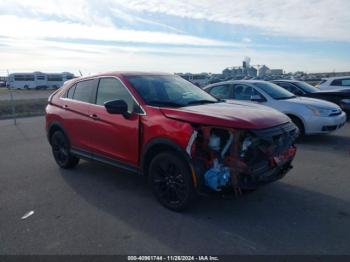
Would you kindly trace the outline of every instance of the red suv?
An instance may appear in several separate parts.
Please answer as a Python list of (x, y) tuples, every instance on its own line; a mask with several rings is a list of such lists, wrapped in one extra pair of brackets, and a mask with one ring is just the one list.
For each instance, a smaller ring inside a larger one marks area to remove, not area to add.
[(255, 189), (258, 185), (277, 180), (288, 172), (296, 152), (294, 141), (298, 135), (298, 130), (286, 115), (269, 108), (240, 101), (228, 103), (217, 99), (179, 76), (168, 74), (120, 72), (113, 72), (70, 80), (50, 97), (46, 110), (46, 126), (48, 139), (52, 147), (52, 151), (57, 164), (63, 168), (74, 168), (78, 163), (80, 158), (98, 161), (109, 164), (133, 173), (141, 174), (147, 177), (156, 197), (165, 207), (175, 210), (180, 210), (187, 206), (198, 193), (234, 191), (238, 195), (244, 190)]

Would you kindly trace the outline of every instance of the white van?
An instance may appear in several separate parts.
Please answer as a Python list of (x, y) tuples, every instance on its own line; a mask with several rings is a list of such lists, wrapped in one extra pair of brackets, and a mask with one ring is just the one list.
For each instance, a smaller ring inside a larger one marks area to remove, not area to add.
[(9, 87), (15, 89), (45, 89), (49, 88), (56, 89), (62, 86), (64, 82), (73, 78), (74, 78), (74, 75), (68, 72), (58, 73), (49, 73), (36, 72), (32, 73), (13, 73), (9, 75), (8, 79), (9, 83)]

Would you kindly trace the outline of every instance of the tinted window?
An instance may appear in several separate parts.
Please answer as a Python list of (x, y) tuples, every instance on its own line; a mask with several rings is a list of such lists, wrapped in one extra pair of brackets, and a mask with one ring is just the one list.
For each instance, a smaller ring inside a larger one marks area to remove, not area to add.
[(132, 97), (128, 91), (122, 83), (118, 80), (114, 78), (102, 78), (99, 83), (96, 100), (96, 104), (100, 105), (104, 105), (105, 102), (115, 100), (123, 100), (127, 103), (129, 112), (132, 112), (135, 103)]
[(85, 81), (78, 82), (75, 88), (75, 93), (74, 91), (73, 99), (78, 100), (84, 102), (90, 102), (92, 101), (91, 96), (92, 98), (92, 93), (95, 86), (96, 81), (94, 80), (89, 80)]
[(63, 81), (63, 79), (62, 75), (48, 75), (47, 77), (47, 81)]
[(350, 86), (350, 79), (342, 79), (342, 86)]
[(240, 84), (238, 84), (234, 86), (234, 88), (233, 97), (238, 100), (251, 100), (251, 97), (254, 95), (258, 95), (258, 94), (251, 86)]
[(342, 83), (341, 79), (336, 79), (332, 81), (330, 85), (333, 86), (341, 86), (342, 84)]
[(67, 98), (72, 99), (73, 99), (73, 97), (76, 85), (75, 85), (69, 89), (67, 93)]
[(290, 92), (294, 94), (299, 95), (302, 93), (297, 87), (292, 84), (283, 82), (279, 82), (281, 83), (278, 83), (278, 85), (284, 88)]
[(34, 81), (34, 75), (15, 75), (14, 78), (15, 81)]
[(212, 95), (218, 98), (225, 99), (231, 98), (230, 93), (230, 86), (228, 85), (218, 85), (220, 86), (216, 86), (211, 89), (210, 92)]

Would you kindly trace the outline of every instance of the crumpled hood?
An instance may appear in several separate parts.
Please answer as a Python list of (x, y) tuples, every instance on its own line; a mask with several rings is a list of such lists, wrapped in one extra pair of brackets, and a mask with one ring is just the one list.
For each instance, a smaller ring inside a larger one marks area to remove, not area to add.
[(306, 97), (295, 97), (297, 98), (293, 98), (285, 100), (283, 100), (292, 103), (299, 104), (307, 106), (312, 106), (321, 107), (327, 109), (333, 110), (338, 109), (340, 110), (340, 107), (334, 103), (319, 99)]
[(211, 125), (216, 126), (235, 128), (260, 129), (276, 126), (290, 121), (287, 116), (271, 108), (255, 104), (243, 102), (230, 101), (227, 102), (190, 106), (179, 108), (160, 108), (161, 111), (166, 117), (197, 124)]

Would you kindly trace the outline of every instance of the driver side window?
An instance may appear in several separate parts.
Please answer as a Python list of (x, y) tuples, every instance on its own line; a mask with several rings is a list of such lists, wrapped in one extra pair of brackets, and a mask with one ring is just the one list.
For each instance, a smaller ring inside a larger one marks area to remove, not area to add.
[(251, 100), (251, 97), (255, 95), (260, 95), (250, 86), (249, 86), (242, 84), (238, 84), (234, 86), (234, 90), (233, 95), (234, 95), (234, 99), (241, 100)]
[(284, 88), (290, 92), (296, 95), (301, 95), (303, 93), (300, 89), (293, 85), (289, 83), (278, 83), (278, 85)]
[(230, 85), (217, 85), (219, 86), (215, 86), (210, 90), (210, 94), (211, 94), (217, 98), (222, 99), (229, 99), (231, 98), (230, 89)]
[(132, 97), (123, 84), (118, 80), (114, 78), (101, 78), (98, 86), (96, 98), (96, 103), (97, 105), (101, 105), (103, 106), (105, 102), (115, 100), (123, 100), (127, 103), (128, 107), (128, 112), (132, 112), (134, 108), (135, 104), (135, 103)]

